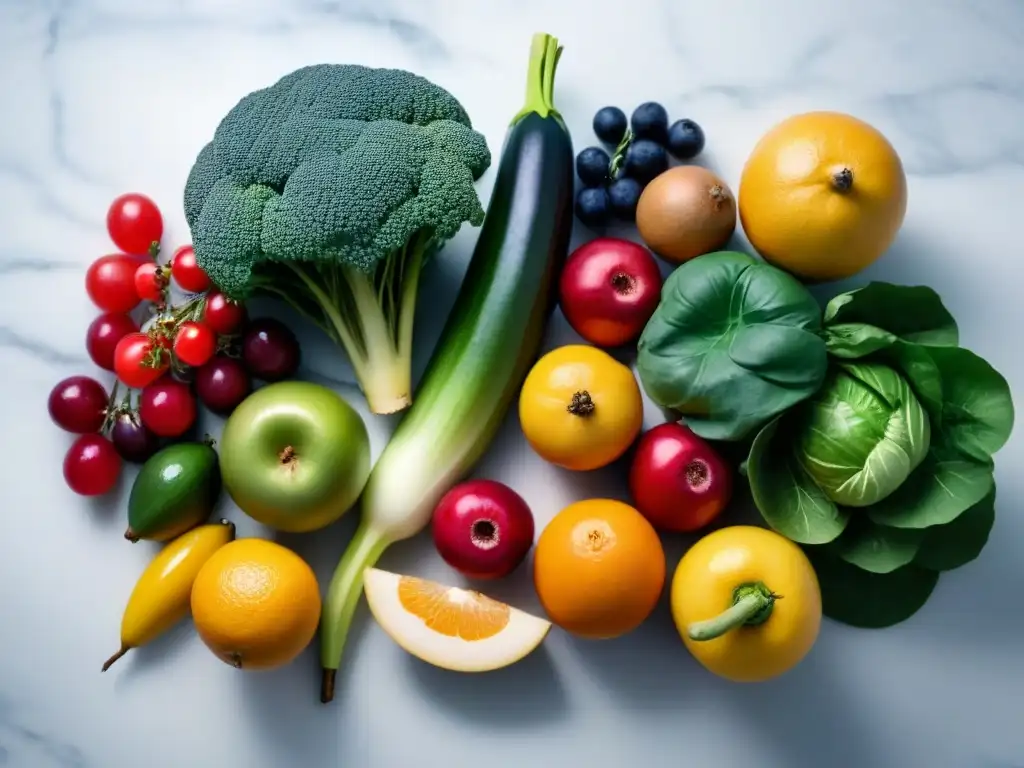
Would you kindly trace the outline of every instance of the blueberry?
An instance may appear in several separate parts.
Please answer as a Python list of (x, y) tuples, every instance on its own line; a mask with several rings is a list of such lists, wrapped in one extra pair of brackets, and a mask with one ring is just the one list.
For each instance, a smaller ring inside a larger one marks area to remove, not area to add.
[(606, 151), (598, 147), (589, 147), (582, 150), (576, 158), (576, 173), (585, 186), (599, 186), (607, 180), (610, 157)]
[(623, 176), (611, 183), (608, 188), (611, 211), (616, 217), (625, 221), (635, 221), (637, 204), (643, 188), (639, 181), (631, 177)]
[(627, 119), (625, 113), (619, 107), (607, 106), (599, 110), (595, 115), (593, 121), (593, 129), (595, 134), (599, 139), (607, 144), (615, 146), (622, 140), (627, 128)]
[(581, 190), (576, 196), (575, 210), (577, 218), (589, 227), (599, 227), (607, 224), (610, 216), (610, 203), (608, 193), (604, 187), (589, 187)]
[(637, 138), (646, 138), (663, 144), (667, 138), (668, 118), (668, 113), (662, 105), (656, 102), (645, 102), (636, 108), (632, 115), (631, 122), (633, 134)]
[(635, 179), (643, 186), (668, 168), (668, 156), (663, 146), (649, 139), (639, 139), (630, 145), (625, 155), (624, 170), (626, 175)]
[(705, 134), (699, 125), (690, 119), (681, 119), (672, 124), (668, 131), (667, 146), (669, 152), (679, 160), (686, 160), (694, 158), (703, 150), (705, 143)]

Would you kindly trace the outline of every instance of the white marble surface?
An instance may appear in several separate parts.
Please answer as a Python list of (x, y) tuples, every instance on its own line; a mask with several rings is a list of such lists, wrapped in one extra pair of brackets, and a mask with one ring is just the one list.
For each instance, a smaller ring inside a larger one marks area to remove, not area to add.
[[(661, 99), (673, 116), (695, 118), (708, 132), (706, 159), (734, 185), (753, 142), (776, 119), (809, 108), (845, 109), (874, 123), (894, 141), (910, 176), (910, 209), (899, 242), (867, 275), (935, 286), (961, 322), (962, 339), (1005, 373), (1023, 403), (1020, 329), (1024, 323), (1019, 229), (1024, 177), (1024, 4), (1018, 0), (788, 0), (715, 3), (692, 0), (489, 0), (0, 0), (0, 359), (0, 434), (0, 766), (16, 768), (178, 768), (189, 766), (400, 768), (404, 766), (716, 766), (744, 768), (967, 768), (1024, 766), (1023, 558), (1024, 448), (1019, 430), (998, 458), (999, 518), (983, 558), (942, 580), (928, 606), (903, 626), (872, 633), (827, 623), (812, 654), (794, 673), (758, 688), (727, 685), (702, 671), (678, 642), (664, 606), (636, 633), (609, 643), (581, 643), (554, 632), (542, 651), (503, 673), (471, 678), (442, 673), (405, 656), (360, 610), (334, 704), (318, 704), (316, 647), (288, 668), (260, 675), (238, 673), (213, 658), (187, 624), (102, 676), (99, 663), (115, 648), (122, 604), (153, 549), (122, 540), (124, 496), (87, 504), (63, 487), (59, 462), (70, 439), (47, 422), (44, 397), (55, 380), (75, 372), (95, 373), (83, 348), (85, 327), (95, 313), (82, 288), (88, 262), (110, 249), (102, 223), (107, 203), (122, 190), (152, 194), (164, 210), (170, 247), (188, 238), (179, 197), (190, 163), (223, 114), (245, 93), (305, 64), (328, 61), (412, 68), (457, 94), (497, 153), (507, 121), (520, 105), (530, 34), (542, 30), (558, 35), (565, 45), (556, 94), (579, 148), (593, 142), (589, 120), (599, 106)], [(572, 478), (531, 456), (512, 419), (479, 471), (516, 485), (532, 504), (541, 524), (573, 498), (623, 492), (615, 472)], [(418, 367), (424, 362), (474, 240), (466, 231), (428, 274)], [(307, 374), (353, 394), (341, 356), (303, 327)], [(288, 539), (326, 581), (353, 520), (312, 537)], [(453, 580), (423, 536), (387, 553), (382, 566)], [(525, 569), (494, 593), (535, 610)], [(242, 535), (266, 534), (229, 507)], [(374, 453), (382, 447), (389, 425), (372, 421)], [(548, 344), (572, 338), (558, 317)], [(493, 169), (479, 184), (486, 199)]]

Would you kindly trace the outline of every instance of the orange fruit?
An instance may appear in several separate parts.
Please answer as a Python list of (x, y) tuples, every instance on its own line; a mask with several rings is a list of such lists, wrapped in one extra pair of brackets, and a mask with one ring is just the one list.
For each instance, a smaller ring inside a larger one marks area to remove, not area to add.
[(608, 499), (592, 499), (573, 503), (558, 513), (544, 529), (535, 547), (534, 568), (535, 589), (546, 613), (554, 623), (570, 633), (593, 639), (613, 638), (631, 631), (641, 624), (655, 608), (665, 583), (666, 565), (661, 541), (652, 525), (639, 511), (624, 502)]
[(364, 573), (365, 592), (372, 615), (388, 635), (403, 649), (422, 660), (444, 669), (466, 672), (488, 671), (507, 666), (523, 658), (540, 645), (550, 630), (551, 622), (534, 616), (475, 591), (446, 585), (425, 579), (369, 568)]
[(222, 547), (209, 559), (198, 573), (191, 592), (191, 609), (197, 632), (205, 644), (224, 662), (241, 669), (268, 669), (288, 664), (306, 648), (315, 635), (321, 611), (321, 598), (315, 574), (304, 560), (286, 547), (264, 539), (248, 538), (237, 540)]
[(835, 112), (813, 112), (792, 116), (769, 130), (758, 142), (743, 169), (739, 189), (738, 205), (741, 224), (752, 246), (766, 261), (807, 281), (827, 281), (852, 277), (878, 259), (892, 243), (902, 225), (907, 207), (907, 184), (902, 163), (893, 146), (876, 128), (853, 116)]

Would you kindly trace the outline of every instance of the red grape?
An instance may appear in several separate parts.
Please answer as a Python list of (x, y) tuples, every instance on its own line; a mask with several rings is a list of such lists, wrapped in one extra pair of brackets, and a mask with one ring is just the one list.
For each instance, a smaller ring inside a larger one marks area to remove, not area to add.
[(86, 290), (93, 303), (103, 311), (125, 313), (135, 308), (141, 302), (135, 287), (135, 273), (142, 261), (140, 257), (123, 254), (108, 254), (97, 259), (89, 267), (86, 274)]
[(187, 321), (180, 324), (175, 336), (173, 345), (174, 353), (181, 362), (194, 367), (202, 366), (210, 360), (216, 352), (217, 338), (215, 332), (203, 323), (192, 321)]
[(196, 400), (189, 386), (170, 377), (166, 377), (143, 388), (140, 398), (139, 413), (142, 424), (156, 435), (163, 437), (178, 437), (185, 433), (195, 422), (197, 414)]
[(67, 485), (75, 493), (86, 496), (95, 496), (105, 494), (113, 488), (117, 481), (121, 470), (122, 462), (112, 443), (100, 434), (88, 434), (78, 437), (66, 453), (63, 464), (63, 474)]
[(119, 455), (125, 460), (134, 463), (142, 463), (155, 453), (159, 446), (159, 440), (150, 430), (145, 427), (135, 413), (123, 412), (118, 415), (111, 429), (110, 438)]
[(208, 290), (212, 284), (208, 276), (197, 263), (192, 245), (186, 245), (179, 248), (174, 254), (171, 261), (171, 273), (176, 283), (186, 292), (198, 293)]
[(119, 248), (127, 253), (140, 255), (149, 254), (154, 245), (158, 245), (163, 233), (163, 225), (162, 216), (156, 204), (147, 196), (136, 193), (128, 193), (120, 196), (115, 199), (108, 210), (107, 219), (107, 229), (112, 240)]
[(107, 312), (96, 317), (89, 326), (86, 335), (86, 348), (91, 359), (99, 367), (112, 372), (115, 367), (115, 352), (118, 342), (127, 335), (138, 332), (139, 328), (137, 324), (128, 314)]
[(252, 322), (247, 329), (242, 342), (242, 355), (246, 366), (253, 376), (268, 382), (278, 381), (294, 375), (298, 368), (301, 356), (299, 344), (293, 332), (280, 321), (272, 318), (261, 318)]
[(213, 291), (207, 295), (203, 318), (203, 321), (219, 335), (230, 335), (239, 330), (246, 318), (245, 306), (230, 299), (219, 291)]
[(99, 431), (105, 419), (109, 396), (101, 383), (87, 376), (71, 376), (57, 383), (51, 391), (48, 400), (48, 410), (52, 421), (59, 427), (69, 432), (80, 434), (94, 433)]
[(114, 369), (117, 376), (128, 387), (140, 389), (159, 379), (167, 369), (169, 365), (166, 355), (162, 355), (157, 366), (145, 364), (153, 351), (154, 341), (146, 332), (136, 332), (125, 336), (117, 344), (114, 356)]
[(245, 367), (239, 360), (224, 356), (218, 356), (196, 371), (195, 386), (199, 398), (205, 406), (215, 413), (222, 415), (230, 414), (247, 396), (251, 390), (251, 380)]

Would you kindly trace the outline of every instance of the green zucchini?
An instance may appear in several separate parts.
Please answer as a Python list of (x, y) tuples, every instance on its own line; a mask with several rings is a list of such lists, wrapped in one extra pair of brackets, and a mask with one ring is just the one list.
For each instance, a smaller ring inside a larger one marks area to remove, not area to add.
[(349, 626), (363, 589), (363, 574), (391, 544), (414, 536), (426, 527), (440, 498), (467, 474), (486, 451), (538, 354), (545, 328), (556, 302), (555, 284), (568, 251), (572, 231), (573, 151), (570, 134), (553, 103), (554, 74), (561, 49), (551, 35), (539, 34), (533, 38), (526, 104), (513, 120), (506, 137), (486, 217), (461, 289), (411, 405), (374, 467), (362, 496), (360, 525), (336, 569), (324, 604), (321, 624), (322, 702), (330, 701)]

